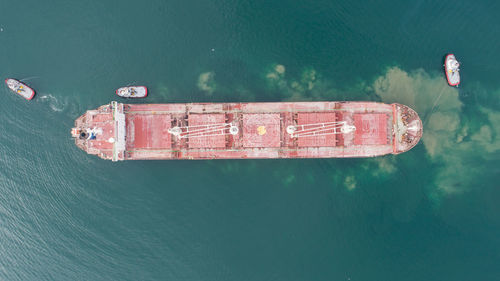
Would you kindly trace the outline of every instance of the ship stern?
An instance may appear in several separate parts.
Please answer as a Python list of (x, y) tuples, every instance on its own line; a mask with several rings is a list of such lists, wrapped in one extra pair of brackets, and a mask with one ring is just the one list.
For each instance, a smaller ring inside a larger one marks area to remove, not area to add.
[(111, 104), (102, 106), (95, 110), (90, 110), (75, 120), (75, 126), (71, 129), (71, 134), (75, 141), (75, 145), (89, 154), (97, 155), (99, 158), (115, 161), (124, 160), (125, 156), (125, 116), (123, 110), (123, 104), (112, 102)]

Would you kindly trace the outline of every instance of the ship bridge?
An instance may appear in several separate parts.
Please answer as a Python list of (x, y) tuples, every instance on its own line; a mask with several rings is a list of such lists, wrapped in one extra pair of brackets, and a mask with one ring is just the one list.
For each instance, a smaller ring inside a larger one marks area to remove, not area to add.
[(113, 149), (112, 160), (115, 161), (122, 160), (125, 151), (126, 137), (125, 131), (126, 133), (125, 115), (123, 111), (123, 104), (119, 104), (114, 100), (111, 104), (111, 108), (113, 116), (114, 130), (114, 139), (108, 140), (113, 143)]

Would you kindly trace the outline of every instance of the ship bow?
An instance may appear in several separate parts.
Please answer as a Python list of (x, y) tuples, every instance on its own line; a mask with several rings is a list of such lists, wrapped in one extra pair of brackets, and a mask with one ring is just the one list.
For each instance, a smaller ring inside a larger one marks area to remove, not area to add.
[(408, 151), (416, 145), (420, 140), (422, 136), (423, 131), (423, 127), (422, 122), (416, 111), (407, 106), (399, 104), (393, 104), (394, 126), (394, 134), (393, 153), (397, 154)]

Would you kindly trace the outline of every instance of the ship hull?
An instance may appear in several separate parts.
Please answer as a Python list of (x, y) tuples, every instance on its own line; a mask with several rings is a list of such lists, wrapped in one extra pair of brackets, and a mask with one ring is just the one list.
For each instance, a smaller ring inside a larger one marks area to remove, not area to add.
[[(397, 154), (408, 150), (417, 144), (422, 134), (422, 123), (415, 111), (403, 105), (372, 102), (290, 102), (268, 103), (206, 103), (184, 104), (121, 104), (114, 102), (87, 112), (76, 120), (73, 136), (78, 147), (90, 154), (94, 154), (104, 159), (119, 160), (212, 159), (310, 158), (374, 157), (389, 154)], [(95, 136), (94, 139), (81, 138), (81, 132)]]
[(460, 76), (459, 71), (458, 69), (454, 69), (452, 64), (457, 61), (454, 55), (452, 54), (448, 54), (445, 59), (445, 63), (444, 68), (445, 66), (445, 72), (448, 84), (451, 86), (457, 87), (460, 83)]
[(124, 87), (117, 89), (115, 93), (119, 96), (125, 98), (143, 98), (147, 97), (148, 92), (146, 87), (144, 86), (130, 86), (128, 87)]
[(35, 94), (35, 91), (31, 88), (25, 84), (15, 79), (9, 78), (5, 79), (6, 84), (11, 91), (26, 99), (27, 100), (32, 100)]

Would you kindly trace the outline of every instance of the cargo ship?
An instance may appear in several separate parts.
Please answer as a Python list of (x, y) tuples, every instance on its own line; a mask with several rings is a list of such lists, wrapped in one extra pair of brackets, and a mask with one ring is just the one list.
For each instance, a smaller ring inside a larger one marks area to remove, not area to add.
[(417, 113), (405, 105), (374, 102), (290, 102), (244, 103), (126, 104), (113, 101), (94, 110), (90, 110), (75, 120), (75, 126), (72, 130), (72, 135), (77, 146), (88, 153), (111, 161), (130, 160), (192, 159), (325, 158), (372, 157), (390, 154), (398, 154), (409, 150), (418, 143), (422, 135), (422, 123)]

